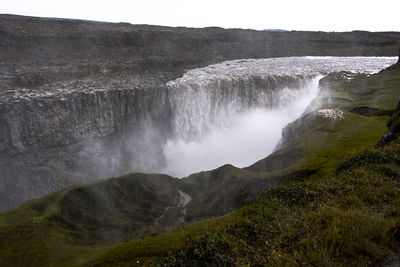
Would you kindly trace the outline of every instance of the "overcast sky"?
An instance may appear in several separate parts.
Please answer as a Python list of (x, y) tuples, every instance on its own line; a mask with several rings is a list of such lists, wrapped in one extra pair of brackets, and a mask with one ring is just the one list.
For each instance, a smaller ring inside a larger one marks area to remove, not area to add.
[(299, 0), (295, 1), (283, 0), (265, 1), (259, 0), (198, 0), (194, 1), (186, 0), (69, 0), (0, 0), (0, 13), (4, 13), (48, 17), (73, 18), (114, 22), (127, 22), (135, 24), (147, 24), (171, 26), (201, 27), (216, 26), (227, 28), (276, 29), (297, 30), (346, 31), (357, 30), (380, 31), (400, 31), (400, 0), (332, 0), (328, 1), (322, 0)]

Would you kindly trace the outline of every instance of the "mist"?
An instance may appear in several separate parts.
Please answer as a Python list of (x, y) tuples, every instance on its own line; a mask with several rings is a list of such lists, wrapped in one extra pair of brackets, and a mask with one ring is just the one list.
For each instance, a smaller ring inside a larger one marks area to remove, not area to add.
[(269, 155), (275, 148), (281, 137), (282, 128), (299, 117), (300, 117), (310, 103), (318, 95), (318, 82), (321, 77), (317, 77), (310, 83), (306, 87), (294, 89), (281, 90), (281, 104), (274, 108), (270, 109), (257, 107), (248, 109), (239, 113), (232, 112), (229, 116), (222, 119), (218, 125), (211, 125), (209, 131), (205, 134), (193, 140), (188, 141), (182, 138), (177, 138), (173, 140), (168, 140), (163, 149), (166, 160), (166, 167), (164, 172), (177, 177), (183, 177), (196, 172), (214, 169), (225, 164), (231, 164), (237, 167), (245, 167)]

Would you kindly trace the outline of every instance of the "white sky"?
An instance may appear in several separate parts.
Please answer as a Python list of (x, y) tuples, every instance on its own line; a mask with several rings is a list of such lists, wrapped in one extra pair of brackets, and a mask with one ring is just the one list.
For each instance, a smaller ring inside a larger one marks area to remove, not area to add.
[(71, 18), (115, 22), (128, 22), (134, 24), (147, 24), (171, 26), (201, 27), (216, 26), (227, 28), (276, 29), (297, 30), (346, 31), (357, 30), (380, 31), (400, 31), (400, 0), (316, 0), (276, 0), (272, 1), (264, 0), (200, 0), (194, 1), (184, 0), (59, 0), (0, 0), (0, 13), (50, 17)]

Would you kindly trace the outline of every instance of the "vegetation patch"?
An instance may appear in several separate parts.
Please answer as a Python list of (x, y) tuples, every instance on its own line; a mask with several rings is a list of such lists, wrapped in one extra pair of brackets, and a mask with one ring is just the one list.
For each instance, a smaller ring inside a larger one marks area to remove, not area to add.
[[(399, 165), (396, 159), (389, 160), (392, 154), (395, 159), (400, 155), (400, 144), (394, 144), (382, 151), (367, 151), (345, 162), (346, 170), (330, 176), (322, 177), (317, 181), (306, 180), (287, 184), (265, 191), (255, 203), (237, 212), (239, 220), (228, 228), (215, 234), (187, 240), (182, 247), (174, 250), (164, 264), (175, 267), (191, 258), (191, 266), (229, 265), (233, 264), (244, 265), (295, 266), (300, 265), (329, 266), (348, 265), (355, 266), (378, 265), (389, 262), (394, 248), (399, 248), (399, 228), (400, 218), (397, 210), (400, 203), (400, 178), (392, 174), (398, 171)], [(374, 156), (372, 165), (370, 155), (377, 155), (380, 160), (376, 161)], [(391, 171), (384, 173), (380, 172), (383, 166)]]

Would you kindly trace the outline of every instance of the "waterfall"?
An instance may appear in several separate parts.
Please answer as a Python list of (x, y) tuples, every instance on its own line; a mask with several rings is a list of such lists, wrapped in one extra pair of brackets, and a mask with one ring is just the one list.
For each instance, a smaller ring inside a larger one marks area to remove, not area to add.
[(260, 59), (234, 60), (187, 71), (182, 77), (167, 83), (167, 92), (172, 112), (171, 122), (172, 134), (164, 146), (163, 151), (167, 166), (161, 171), (175, 176), (182, 177), (194, 172), (212, 169), (228, 163), (232, 164), (238, 167), (244, 167), (270, 154), (281, 138), (281, 129), (299, 117), (310, 103), (318, 95), (318, 82), (322, 75), (337, 71), (346, 71), (356, 73), (374, 73), (391, 64), (394, 58), (332, 57), (302, 57), (296, 58)]
[(172, 123), (175, 138), (181, 138), (185, 140), (192, 140), (200, 137), (207, 133), (211, 128), (217, 125), (223, 126), (230, 122), (230, 118), (246, 111), (251, 108), (256, 108), (275, 109), (290, 102), (292, 97), (294, 97), (293, 92), (309, 86), (312, 81), (312, 76), (303, 75), (293, 76), (270, 76), (266, 75), (258, 76), (249, 75), (219, 76), (212, 75), (204, 76), (192, 76), (191, 72), (182, 78), (172, 81), (167, 84), (169, 91), (173, 116)]
[(194, 172), (212, 169), (228, 163), (232, 164), (238, 167), (244, 167), (271, 153), (281, 136), (281, 129), (303, 113), (307, 106), (318, 93), (318, 83), (320, 76), (313, 77), (309, 76), (274, 76), (266, 77), (236, 77), (230, 80), (208, 80), (202, 83), (193, 83), (186, 86), (180, 81), (168, 85), (179, 98), (175, 103), (173, 121), (176, 133), (166, 144), (164, 149), (167, 165), (163, 171), (175, 176), (182, 177)]

